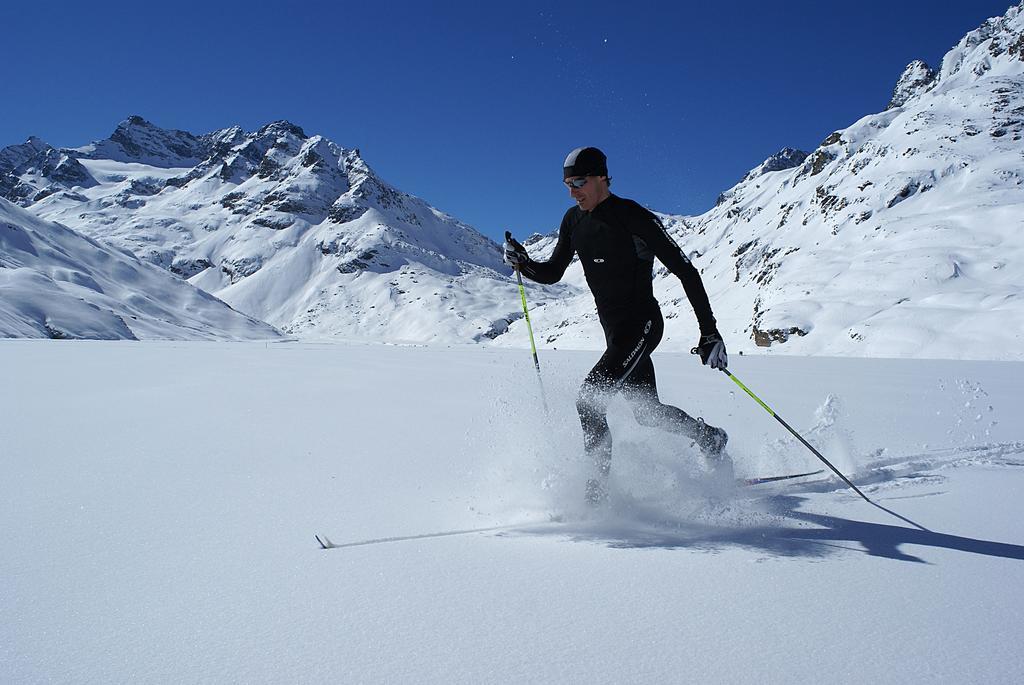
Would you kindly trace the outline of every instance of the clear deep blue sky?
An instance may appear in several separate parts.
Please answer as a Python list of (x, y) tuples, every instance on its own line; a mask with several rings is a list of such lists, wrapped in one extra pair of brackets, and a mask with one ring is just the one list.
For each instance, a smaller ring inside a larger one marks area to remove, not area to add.
[(346, 147), (358, 147), (371, 167), (387, 181), (497, 238), (507, 226), (518, 235), (554, 230), (570, 203), (561, 182), (561, 160), (575, 146), (595, 145), (607, 152), (615, 191), (660, 211), (697, 215), (711, 207), (717, 195), (769, 155), (787, 145), (810, 151), (830, 132), (885, 107), (903, 66), (918, 57), (936, 68), (945, 52), (986, 18), (1004, 13), (1011, 0), (858, 0), (851, 2), (560, 2), (540, 4), (517, 2), (231, 2), (179, 0), (173, 3), (105, 2), (3, 3), (0, 13), (4, 68), (0, 148), (35, 135), (56, 146), (76, 146), (107, 137), (126, 116), (136, 113), (163, 127), (202, 133), (236, 124), (249, 130), (282, 118)]

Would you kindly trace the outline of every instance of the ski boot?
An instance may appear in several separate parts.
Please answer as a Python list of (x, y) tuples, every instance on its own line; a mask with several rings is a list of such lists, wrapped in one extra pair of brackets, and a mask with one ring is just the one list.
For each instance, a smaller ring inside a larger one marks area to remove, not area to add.
[(728, 440), (728, 434), (722, 429), (706, 424), (702, 418), (697, 418), (697, 433), (694, 439), (697, 445), (708, 460), (713, 460), (722, 458), (726, 444)]
[(603, 505), (608, 499), (608, 481), (611, 463), (611, 447), (610, 440), (606, 439), (596, 446), (590, 446), (587, 450), (588, 456), (595, 468), (597, 475), (587, 480), (585, 494), (585, 500), (588, 505), (595, 508)]
[(594, 508), (602, 506), (608, 499), (608, 493), (605, 479), (591, 478), (586, 482), (585, 495), (585, 500), (586, 504)]
[(695, 441), (702, 452), (715, 480), (720, 482), (724, 486), (731, 485), (735, 478), (734, 468), (731, 457), (725, 451), (725, 446), (728, 440), (728, 434), (722, 429), (706, 424), (702, 418), (698, 418), (698, 431)]

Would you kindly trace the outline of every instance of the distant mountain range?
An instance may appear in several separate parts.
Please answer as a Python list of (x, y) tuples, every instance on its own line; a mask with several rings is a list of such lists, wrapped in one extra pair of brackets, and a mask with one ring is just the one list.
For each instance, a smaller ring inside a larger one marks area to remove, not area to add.
[[(887, 109), (834, 132), (810, 153), (787, 147), (747, 173), (705, 215), (660, 217), (701, 269), (723, 334), (732, 350), (812, 354), (1024, 359), (1024, 7), (1024, 2), (967, 34), (935, 68), (916, 60), (900, 75)], [(31, 228), (34, 236), (81, 234), (89, 250), (111, 245), (163, 270), (167, 283), (146, 282), (155, 292), (182, 287), (201, 290), (288, 335), (420, 342), (524, 344), (517, 289), (500, 259), (500, 248), (469, 226), (382, 181), (354, 149), (346, 149), (287, 122), (275, 122), (249, 133), (235, 126), (201, 135), (161, 128), (132, 115), (108, 139), (73, 149), (57, 149), (36, 138), (0, 150), (0, 216), (10, 226)], [(530, 286), (534, 325), (543, 346), (598, 347), (603, 345), (581, 270), (575, 263), (557, 287)], [(694, 319), (678, 281), (661, 268), (654, 284), (669, 321), (664, 349), (687, 350), (697, 336)], [(13, 257), (11, 243), (0, 242), (0, 285), (18, 268), (24, 286), (35, 268), (67, 294), (70, 280), (53, 279), (51, 267)], [(0, 336), (79, 335), (74, 328), (49, 330), (40, 312), (0, 319)], [(197, 337), (272, 335), (272, 329), (234, 325), (227, 334), (213, 330), (220, 320), (216, 315)], [(527, 242), (533, 256), (544, 256), (554, 236), (535, 236)], [(126, 321), (113, 300), (95, 304), (105, 322), (113, 314)], [(31, 298), (31, 285), (11, 292), (45, 309), (46, 299)], [(138, 337), (172, 335), (135, 325), (124, 324)], [(69, 246), (65, 271), (93, 273), (73, 265), (79, 253)], [(106, 337), (129, 337), (115, 325)], [(104, 337), (99, 323), (87, 337)]]
[[(501, 260), (500, 247), (470, 227), (387, 184), (373, 173), (356, 150), (347, 150), (282, 120), (248, 133), (234, 127), (199, 136), (160, 128), (135, 115), (121, 123), (109, 138), (77, 149), (56, 149), (36, 138), (0, 151), (4, 195), (41, 218), (63, 224), (88, 237), (132, 253), (288, 334), (421, 342), (474, 342), (500, 335), (518, 316), (518, 292)], [(541, 289), (538, 304), (571, 292), (565, 287)]]

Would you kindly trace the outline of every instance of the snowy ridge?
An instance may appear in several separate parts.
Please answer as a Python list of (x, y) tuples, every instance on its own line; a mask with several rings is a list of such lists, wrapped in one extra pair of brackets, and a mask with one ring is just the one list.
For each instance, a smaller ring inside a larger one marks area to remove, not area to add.
[[(804, 159), (787, 150), (767, 160), (722, 194), (716, 207), (699, 217), (661, 217), (701, 271), (722, 332), (732, 351), (756, 352), (765, 349), (794, 354), (999, 359), (1024, 359), (1024, 36), (1024, 12), (1019, 5), (967, 35), (946, 55), (936, 76), (922, 63), (912, 63), (901, 77), (890, 108), (834, 132)], [(588, 315), (593, 304), (583, 295), (575, 301), (549, 305), (533, 317), (540, 339), (548, 345), (600, 347)], [(677, 280), (662, 270), (656, 277), (655, 291), (668, 316), (684, 323), (667, 325), (664, 349), (687, 350), (697, 337), (694, 318)], [(536, 257), (549, 253), (551, 237), (536, 240)], [(776, 158), (800, 160), (795, 166), (778, 168)], [(582, 283), (578, 265), (572, 265), (571, 282)]]
[(198, 138), (187, 132), (174, 130), (169, 131), (161, 129), (137, 115), (133, 115), (118, 125), (113, 134), (106, 140), (98, 141), (74, 150), (80, 158), (99, 159), (142, 164), (164, 168), (193, 166), (206, 157), (212, 142), (218, 134)]
[(260, 340), (280, 338), (280, 334), (270, 326), (239, 313), (213, 297), (164, 271), (126, 254), (82, 236), (58, 224), (42, 220), (0, 198), (0, 337), (106, 339), (223, 340)]

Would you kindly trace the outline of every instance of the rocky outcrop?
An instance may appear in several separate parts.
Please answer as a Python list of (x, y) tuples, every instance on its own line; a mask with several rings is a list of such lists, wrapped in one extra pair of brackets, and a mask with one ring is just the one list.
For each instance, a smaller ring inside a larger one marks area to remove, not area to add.
[(136, 115), (132, 115), (118, 125), (110, 137), (75, 150), (78, 157), (89, 159), (108, 159), (116, 161), (140, 163), (162, 168), (192, 167), (206, 157), (209, 151), (209, 142), (188, 132), (177, 130), (165, 130)]
[(893, 92), (892, 98), (886, 108), (887, 110), (901, 107), (910, 100), (933, 88), (936, 82), (937, 73), (921, 60), (913, 60), (905, 69), (898, 80)]
[(26, 143), (12, 146), (0, 150), (0, 196), (22, 206), (28, 205), (61, 190), (69, 190), (77, 186), (85, 188), (96, 185), (96, 181), (70, 151), (56, 149), (38, 138), (32, 136)]
[(744, 177), (741, 182), (750, 181), (767, 173), (793, 168), (802, 164), (807, 157), (809, 153), (790, 147), (786, 147), (769, 157), (761, 164), (748, 172)]

